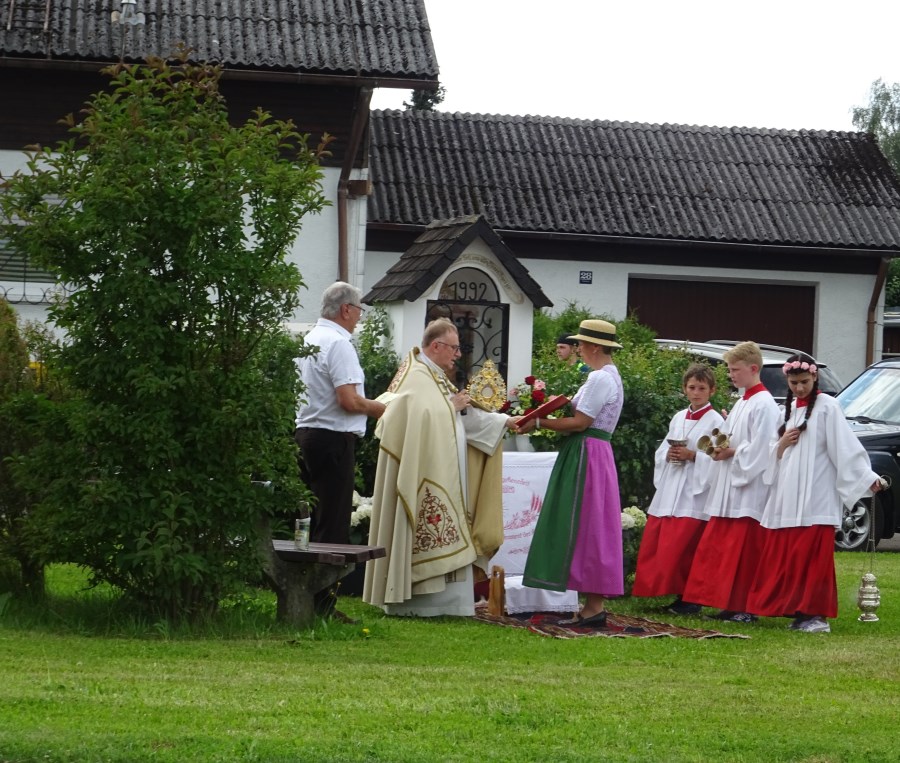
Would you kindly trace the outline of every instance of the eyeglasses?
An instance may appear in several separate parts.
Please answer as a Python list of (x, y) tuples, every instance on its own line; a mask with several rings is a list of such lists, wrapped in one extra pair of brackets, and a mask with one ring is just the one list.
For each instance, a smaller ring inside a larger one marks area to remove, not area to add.
[(461, 353), (461, 345), (454, 345), (443, 342), (439, 340), (434, 340), (439, 344), (446, 346), (452, 349), (456, 353)]
[(361, 305), (360, 305), (353, 303), (344, 303), (348, 306), (354, 307), (358, 309), (359, 310), (361, 314), (365, 312), (365, 308)]

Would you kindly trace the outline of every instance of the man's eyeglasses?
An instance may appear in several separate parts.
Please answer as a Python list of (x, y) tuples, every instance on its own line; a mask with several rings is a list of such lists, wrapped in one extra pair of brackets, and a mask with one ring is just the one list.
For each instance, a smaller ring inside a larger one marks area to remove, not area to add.
[(454, 345), (443, 342), (439, 340), (434, 340), (439, 344), (446, 346), (452, 349), (456, 353), (461, 352), (461, 345)]
[(357, 308), (360, 312), (361, 314), (365, 312), (365, 308), (361, 305), (353, 303), (344, 303), (349, 306)]

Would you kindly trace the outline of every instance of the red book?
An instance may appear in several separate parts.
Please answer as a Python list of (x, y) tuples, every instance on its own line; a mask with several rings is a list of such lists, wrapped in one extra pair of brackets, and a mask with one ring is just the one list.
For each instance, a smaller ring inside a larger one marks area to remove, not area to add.
[(518, 423), (518, 427), (531, 420), (548, 416), (549, 414), (558, 410), (567, 404), (570, 400), (564, 395), (559, 395), (544, 403), (532, 411), (522, 416)]

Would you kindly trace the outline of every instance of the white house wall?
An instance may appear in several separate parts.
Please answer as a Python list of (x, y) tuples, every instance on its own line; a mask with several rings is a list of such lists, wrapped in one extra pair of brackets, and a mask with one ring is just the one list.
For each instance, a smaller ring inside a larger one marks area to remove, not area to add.
[[(724, 268), (644, 266), (624, 263), (560, 261), (554, 260), (528, 259), (522, 261), (554, 306), (552, 312), (559, 312), (570, 302), (619, 319), (625, 317), (627, 307), (629, 277), (666, 277), (749, 283), (758, 283), (762, 289), (768, 284), (809, 285), (816, 287), (816, 309), (813, 353), (831, 366), (843, 383), (847, 383), (865, 368), (866, 329), (867, 311), (875, 281), (872, 275), (746, 270)], [(399, 257), (395, 252), (366, 252), (365, 290), (370, 289)], [(880, 324), (875, 331), (875, 358), (881, 356), (882, 332)], [(592, 271), (594, 283), (587, 285), (579, 283), (580, 271)]]
[[(762, 290), (768, 284), (811, 285), (816, 287), (816, 309), (813, 353), (833, 368), (843, 383), (847, 383), (865, 368), (866, 327), (867, 311), (875, 281), (875, 276), (864, 275), (729, 269), (725, 268), (644, 266), (626, 263), (594, 263), (530, 259), (522, 261), (554, 305), (554, 312), (563, 309), (568, 301), (620, 319), (626, 316), (629, 276), (687, 278), (701, 280), (758, 283)], [(593, 271), (593, 285), (579, 284), (579, 273), (585, 270)], [(875, 331), (875, 357), (881, 357), (881, 328)], [(751, 337), (733, 337), (738, 340)]]
[[(300, 294), (301, 305), (289, 320), (298, 323), (314, 323), (319, 314), (321, 293), (338, 278), (338, 238), (337, 187), (340, 175), (339, 168), (323, 168), (323, 190), (330, 203), (318, 214), (306, 215), (298, 236), (286, 257), (300, 269), (305, 285)], [(348, 270), (350, 281), (362, 289), (361, 262), (360, 254), (364, 244), (366, 217), (366, 198), (350, 199), (348, 206)], [(27, 170), (25, 153), (18, 151), (0, 151), (0, 175), (8, 176), (19, 170)], [(14, 304), (13, 308), (24, 318), (41, 322), (46, 321), (47, 304)], [(46, 286), (30, 285), (28, 296), (31, 301), (39, 301)], [(21, 284), (2, 282), (2, 286), (10, 289), (10, 297), (14, 299), (21, 293)]]

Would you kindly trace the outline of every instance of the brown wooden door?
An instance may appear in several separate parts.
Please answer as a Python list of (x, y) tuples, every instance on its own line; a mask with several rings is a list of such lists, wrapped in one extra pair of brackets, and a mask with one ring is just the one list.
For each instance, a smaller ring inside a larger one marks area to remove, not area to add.
[(815, 309), (815, 286), (754, 284), (727, 282), (638, 278), (629, 278), (628, 305), (629, 315), (634, 314), (639, 322), (655, 330), (659, 338), (699, 341), (714, 339), (751, 340), (761, 343), (784, 346), (811, 353), (813, 349)]

